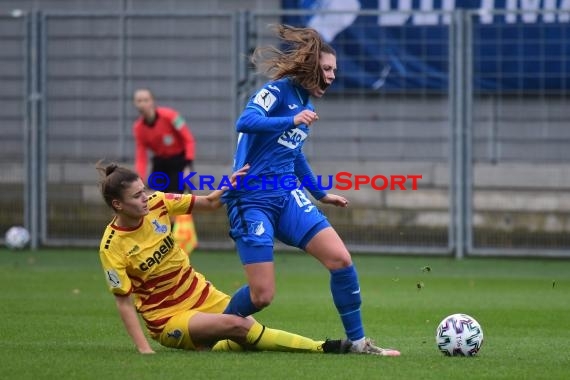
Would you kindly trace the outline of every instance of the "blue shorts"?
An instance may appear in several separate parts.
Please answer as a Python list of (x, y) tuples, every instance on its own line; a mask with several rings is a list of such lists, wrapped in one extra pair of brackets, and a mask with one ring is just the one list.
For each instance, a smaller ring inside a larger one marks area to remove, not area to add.
[(302, 190), (296, 189), (279, 197), (264, 198), (263, 196), (249, 200), (250, 195), (245, 197), (231, 200), (227, 204), (228, 215), (230, 224), (230, 235), (235, 242), (242, 264), (247, 264), (273, 261), (274, 236), (287, 245), (303, 249), (312, 238), (320, 231), (331, 226), (327, 218), (308, 198)]

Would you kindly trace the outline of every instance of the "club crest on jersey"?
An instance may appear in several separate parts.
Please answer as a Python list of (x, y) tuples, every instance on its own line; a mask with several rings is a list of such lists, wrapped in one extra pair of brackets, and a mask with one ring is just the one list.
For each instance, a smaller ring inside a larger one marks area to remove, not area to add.
[(172, 135), (168, 134), (168, 135), (163, 136), (163, 143), (165, 146), (169, 146), (173, 144), (174, 142), (174, 137)]
[(154, 229), (156, 233), (166, 233), (168, 229), (169, 228), (165, 225), (167, 224), (160, 224), (158, 220), (154, 219), (152, 222)]
[(288, 148), (293, 149), (297, 148), (301, 142), (303, 142), (307, 137), (307, 133), (298, 128), (295, 128), (290, 130), (285, 131), (279, 138), (277, 142), (282, 145)]
[(176, 329), (171, 332), (167, 332), (167, 336), (168, 338), (172, 338), (178, 340), (182, 337), (182, 331), (178, 329)]
[(249, 226), (249, 232), (254, 234), (257, 236), (261, 236), (265, 231), (265, 229), (263, 225), (263, 221), (258, 221), (256, 222), (252, 222)]
[(258, 105), (262, 107), (267, 113), (269, 110), (273, 105), (276, 101), (277, 99), (274, 94), (269, 91), (270, 90), (263, 88), (265, 89), (260, 90), (255, 97), (253, 103)]

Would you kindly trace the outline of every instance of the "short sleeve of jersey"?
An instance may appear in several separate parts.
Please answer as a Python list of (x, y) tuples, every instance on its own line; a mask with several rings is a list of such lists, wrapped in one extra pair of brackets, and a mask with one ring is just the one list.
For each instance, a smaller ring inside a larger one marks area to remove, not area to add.
[(262, 110), (266, 115), (271, 113), (277, 106), (281, 97), (281, 92), (285, 90), (278, 86), (276, 82), (272, 82), (267, 84), (254, 95), (251, 99), (249, 105), (250, 107)]
[[(121, 245), (116, 243), (111, 242), (100, 249), (100, 260), (102, 265), (108, 288), (113, 294), (126, 296), (130, 294), (131, 290), (131, 282), (126, 272), (126, 268), (128, 264), (126, 253), (122, 252)], [(109, 227), (106, 232), (107, 234), (109, 231)]]
[(194, 205), (195, 199), (195, 195), (191, 194), (183, 194), (167, 193), (163, 193), (164, 202), (168, 211), (169, 215), (181, 215), (190, 213)]

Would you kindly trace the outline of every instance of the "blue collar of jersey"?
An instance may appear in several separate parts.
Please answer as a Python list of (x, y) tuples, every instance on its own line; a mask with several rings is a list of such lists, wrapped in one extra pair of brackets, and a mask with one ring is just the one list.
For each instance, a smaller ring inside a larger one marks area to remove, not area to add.
[(303, 106), (305, 106), (308, 104), (310, 95), (308, 91), (302, 87), (298, 85), (292, 80), (290, 79), (291, 82), (295, 90), (297, 95)]

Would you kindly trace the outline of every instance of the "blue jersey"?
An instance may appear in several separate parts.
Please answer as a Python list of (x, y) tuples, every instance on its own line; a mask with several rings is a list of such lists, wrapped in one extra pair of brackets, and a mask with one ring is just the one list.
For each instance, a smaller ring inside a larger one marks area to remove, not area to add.
[[(305, 109), (314, 111), (308, 92), (288, 78), (266, 83), (257, 93), (252, 96), (236, 123), (236, 129), (238, 133), (237, 147), (234, 159), (234, 172), (246, 164), (251, 165), (247, 176), (258, 180), (248, 181), (250, 188), (260, 184), (265, 191), (269, 186), (278, 193), (272, 192), (273, 196), (292, 190), (281, 186), (271, 187), (271, 179), (276, 180), (285, 176), (302, 178), (307, 177), (315, 181), (313, 174), (302, 151), (304, 143), (310, 132), (309, 127), (304, 124), (294, 126), (294, 116)], [(227, 191), (224, 197), (228, 199), (244, 195), (243, 189)], [(315, 186), (307, 189), (318, 199), (326, 194)], [(248, 189), (246, 193), (251, 194), (255, 192), (259, 196), (259, 192)], [(268, 179), (262, 185), (259, 179)]]

